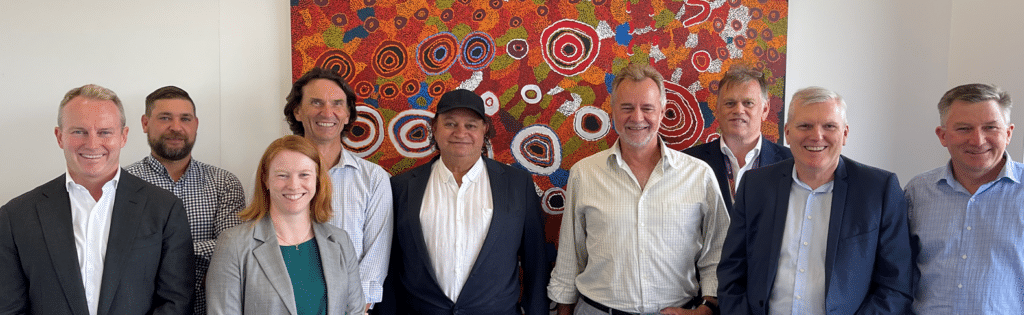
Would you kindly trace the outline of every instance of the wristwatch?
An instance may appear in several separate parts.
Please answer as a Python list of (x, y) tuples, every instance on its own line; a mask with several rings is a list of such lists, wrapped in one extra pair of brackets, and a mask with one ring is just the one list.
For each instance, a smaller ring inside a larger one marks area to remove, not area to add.
[(713, 315), (720, 315), (720, 311), (719, 307), (715, 304), (705, 299), (702, 299), (701, 305), (707, 306), (712, 312)]

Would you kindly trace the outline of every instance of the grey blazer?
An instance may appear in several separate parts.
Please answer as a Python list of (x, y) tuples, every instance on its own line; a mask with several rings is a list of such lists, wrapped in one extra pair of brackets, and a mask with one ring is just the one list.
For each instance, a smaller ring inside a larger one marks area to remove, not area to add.
[[(218, 238), (207, 276), (206, 289), (208, 314), (286, 314), (297, 315), (293, 288), (280, 249), (273, 224), (268, 215), (259, 221), (247, 222), (224, 231)], [(365, 306), (365, 300), (361, 286), (358, 263), (352, 243), (344, 231), (330, 224), (314, 223), (313, 227), (321, 258), (328, 295), (328, 314), (362, 314)]]

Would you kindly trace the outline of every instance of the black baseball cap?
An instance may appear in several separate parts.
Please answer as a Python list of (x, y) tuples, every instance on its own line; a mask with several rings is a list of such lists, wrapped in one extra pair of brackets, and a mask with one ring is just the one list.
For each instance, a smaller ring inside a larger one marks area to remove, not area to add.
[(471, 91), (463, 89), (457, 89), (445, 93), (441, 97), (437, 106), (436, 113), (439, 114), (444, 113), (459, 108), (464, 108), (469, 109), (476, 113), (482, 118), (486, 117), (484, 106), (484, 102), (482, 98)]

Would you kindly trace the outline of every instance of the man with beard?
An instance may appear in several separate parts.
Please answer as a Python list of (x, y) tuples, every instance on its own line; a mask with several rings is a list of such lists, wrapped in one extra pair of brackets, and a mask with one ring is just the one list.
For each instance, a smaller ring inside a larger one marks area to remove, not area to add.
[(242, 185), (236, 176), (226, 170), (200, 162), (192, 158), (191, 153), (195, 141), (198, 124), (194, 103), (187, 92), (175, 86), (165, 86), (146, 96), (146, 112), (141, 118), (143, 132), (147, 133), (152, 154), (126, 168), (128, 172), (171, 192), (184, 202), (193, 240), (196, 271), (194, 314), (206, 314), (204, 282), (216, 239), (222, 231), (241, 223), (238, 213), (246, 204)]

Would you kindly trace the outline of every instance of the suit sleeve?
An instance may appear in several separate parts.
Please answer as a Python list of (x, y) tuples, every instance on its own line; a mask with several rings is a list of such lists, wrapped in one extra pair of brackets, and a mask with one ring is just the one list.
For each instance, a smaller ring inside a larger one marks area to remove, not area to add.
[(209, 315), (230, 314), (242, 314), (243, 292), (244, 283), (243, 276), (242, 252), (237, 233), (230, 233), (237, 230), (229, 230), (217, 238), (218, 247), (213, 253), (207, 275), (206, 292), (207, 311)]
[(746, 187), (750, 180), (749, 176), (745, 180), (741, 181), (737, 191), (736, 201), (731, 215), (731, 222), (722, 248), (720, 261), (717, 270), (719, 284), (718, 291), (718, 300), (721, 314), (750, 314), (747, 298), (747, 283), (746, 230), (746, 212), (747, 208)]
[(525, 213), (523, 233), (519, 253), (521, 265), (523, 269), (523, 307), (527, 314), (549, 314), (549, 303), (546, 293), (546, 288), (549, 278), (548, 260), (545, 254), (544, 233), (540, 215), (542, 211), (540, 198), (536, 193), (532, 179), (528, 174), (522, 173), (522, 178), (513, 189), (522, 192), (525, 208), (523, 212)]
[(192, 301), (195, 283), (194, 252), (190, 229), (185, 210), (180, 200), (175, 198), (170, 210), (163, 233), (162, 249), (160, 265), (157, 271), (152, 314), (184, 314), (192, 311)]
[(25, 276), (23, 272), (17, 248), (14, 241), (11, 217), (11, 213), (12, 209), (8, 206), (0, 207), (0, 267), (0, 297), (0, 314), (23, 314), (28, 312), (28, 289)]
[(869, 292), (856, 314), (904, 314), (910, 312), (913, 262), (912, 264), (907, 213), (907, 203), (895, 174), (890, 174), (887, 180), (882, 205), (876, 255)]
[[(381, 301), (374, 306), (371, 313), (378, 314), (396, 314), (398, 306), (397, 299), (403, 295), (404, 288), (398, 285), (400, 273), (403, 266), (403, 258), (399, 240), (393, 235), (391, 241), (388, 271), (382, 286), (382, 294)], [(397, 230), (396, 226), (397, 221), (394, 217), (394, 213), (401, 211), (404, 204), (401, 200), (404, 199), (405, 191), (405, 187), (403, 181), (396, 177), (392, 177), (390, 181), (393, 210), (392, 227), (392, 232), (396, 234)]]
[[(351, 241), (346, 237), (342, 243), (343, 260), (344, 264), (342, 267), (347, 274), (347, 279), (350, 279), (347, 288), (346, 296), (347, 298), (347, 307), (346, 314), (363, 314), (367, 299), (364, 295), (364, 290), (360, 275), (360, 264), (354, 249), (351, 246)], [(356, 285), (357, 282), (361, 285)]]

